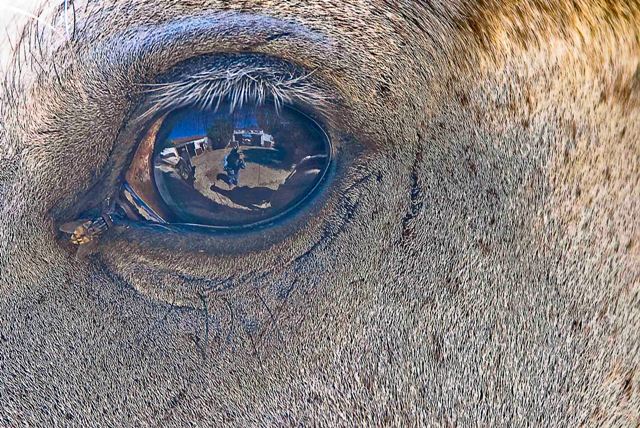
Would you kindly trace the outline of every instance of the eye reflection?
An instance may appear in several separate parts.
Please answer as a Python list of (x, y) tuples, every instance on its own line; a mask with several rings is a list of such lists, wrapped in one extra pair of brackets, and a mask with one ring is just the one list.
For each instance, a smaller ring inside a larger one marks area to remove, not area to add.
[(153, 124), (142, 141), (126, 177), (123, 195), (139, 216), (152, 221), (230, 228), (249, 226), (271, 220), (295, 208), (310, 195), (325, 175), (331, 160), (331, 147), (325, 132), (310, 118), (292, 107), (284, 106), (278, 109), (271, 105), (245, 105), (231, 112), (227, 104), (214, 109), (185, 108), (171, 113)]

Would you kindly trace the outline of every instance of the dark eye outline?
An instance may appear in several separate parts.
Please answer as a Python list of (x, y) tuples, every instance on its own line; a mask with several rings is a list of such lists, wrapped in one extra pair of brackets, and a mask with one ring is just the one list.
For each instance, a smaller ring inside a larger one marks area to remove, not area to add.
[[(302, 82), (302, 87), (296, 87), (291, 101), (286, 101), (316, 124), (326, 137), (331, 149), (331, 161), (323, 176), (308, 195), (285, 212), (257, 225), (224, 230), (211, 226), (180, 223), (166, 224), (125, 220), (121, 222), (127, 229), (132, 227), (172, 232), (189, 232), (223, 234), (234, 234), (239, 231), (246, 232), (285, 223), (290, 217), (295, 217), (292, 213), (300, 210), (301, 206), (312, 202), (337, 172), (340, 168), (336, 165), (337, 153), (340, 149), (338, 142), (343, 138), (335, 139), (332, 135), (343, 135), (334, 125), (336, 118), (331, 115), (338, 111), (343, 111), (334, 92), (319, 80), (302, 81), (294, 71), (298, 66), (280, 59), (260, 54), (234, 53), (236, 54), (208, 54), (205, 58), (217, 58), (224, 56), (245, 58), (251, 56), (267, 63), (263, 69), (273, 73), (272, 64), (284, 64), (289, 80), (298, 83)], [(113, 207), (123, 183), (123, 177), (129, 167), (130, 159), (140, 141), (141, 132), (149, 118), (166, 112), (172, 109), (189, 105), (181, 101), (175, 104), (169, 103), (153, 110), (149, 107), (158, 106), (157, 100), (149, 97), (147, 91), (141, 91), (139, 95), (140, 100), (132, 110), (128, 120), (122, 126), (119, 141), (128, 136), (136, 136), (125, 142), (121, 141), (113, 151), (117, 160), (110, 159), (104, 170), (105, 182), (99, 182), (85, 196), (81, 197), (76, 207), (89, 206), (89, 209), (70, 209), (81, 219), (75, 222), (65, 224), (59, 229), (71, 234), (68, 225), (91, 219), (98, 224), (97, 234), (103, 233), (103, 226), (112, 222)], [(199, 63), (205, 57), (201, 56), (184, 61), (157, 80), (169, 81), (191, 66), (192, 62)], [(307, 95), (298, 102), (296, 95)], [(303, 71), (308, 77), (314, 74)], [(126, 163), (121, 160), (128, 157)]]

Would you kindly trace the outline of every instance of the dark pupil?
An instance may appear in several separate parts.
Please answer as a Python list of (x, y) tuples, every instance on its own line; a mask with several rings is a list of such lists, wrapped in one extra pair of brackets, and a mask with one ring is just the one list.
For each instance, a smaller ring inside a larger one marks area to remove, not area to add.
[(330, 162), (330, 145), (325, 133), (314, 121), (296, 110), (285, 106), (278, 110), (271, 105), (253, 105), (236, 108), (232, 114), (228, 106), (222, 105), (214, 110), (185, 109), (169, 114), (160, 130), (154, 152), (154, 178), (158, 193), (172, 215), (171, 222), (227, 227), (244, 226), (269, 220), (293, 208), (312, 192), (324, 175)]

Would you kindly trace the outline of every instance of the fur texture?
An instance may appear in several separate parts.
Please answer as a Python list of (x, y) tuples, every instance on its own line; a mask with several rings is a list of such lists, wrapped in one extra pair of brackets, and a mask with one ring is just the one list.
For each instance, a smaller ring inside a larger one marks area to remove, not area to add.
[[(75, 1), (69, 5), (47, 3), (37, 14), (61, 32), (31, 21), (13, 38), (2, 85), (0, 199), (0, 425), (120, 426), (441, 425), (637, 426), (640, 422), (640, 196), (640, 5), (635, 1), (547, 0), (311, 1), (240, 0)], [(326, 113), (327, 129), (338, 148), (339, 170), (315, 207), (271, 231), (245, 238), (170, 234), (136, 229), (109, 236), (91, 257), (77, 260), (56, 229), (83, 204), (105, 191), (104, 176), (117, 167), (112, 156), (130, 147), (138, 119), (133, 113), (147, 86), (177, 63), (199, 55), (230, 52), (267, 54), (314, 73), (308, 85), (335, 102)]]

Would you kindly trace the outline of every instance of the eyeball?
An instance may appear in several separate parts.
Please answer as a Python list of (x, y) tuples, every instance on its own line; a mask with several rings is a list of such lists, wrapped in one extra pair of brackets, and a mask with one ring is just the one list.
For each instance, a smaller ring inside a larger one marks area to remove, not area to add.
[(144, 219), (165, 223), (194, 225), (217, 228), (242, 228), (268, 223), (296, 209), (306, 202), (326, 175), (331, 161), (331, 145), (327, 134), (314, 120), (291, 105), (248, 104), (232, 109), (224, 103), (214, 108), (183, 108), (166, 114), (152, 125), (141, 142), (127, 173), (123, 195)]

